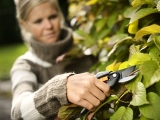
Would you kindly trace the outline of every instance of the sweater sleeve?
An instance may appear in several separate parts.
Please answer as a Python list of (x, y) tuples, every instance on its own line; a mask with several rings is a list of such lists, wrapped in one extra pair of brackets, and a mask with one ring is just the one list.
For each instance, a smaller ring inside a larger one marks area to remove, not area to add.
[(23, 65), (28, 66), (24, 69), (20, 68), (23, 66), (21, 63), (21, 67), (17, 67), (17, 69), (13, 68), (11, 74), (12, 86), (12, 90), (13, 96), (11, 114), (11, 119), (14, 120), (43, 120), (50, 117), (56, 117), (56, 116), (61, 105), (69, 104), (66, 94), (66, 85), (67, 77), (74, 73), (67, 73), (55, 76), (55, 77), (50, 80), (39, 89), (38, 90), (38, 85), (36, 75), (29, 70), (30, 67), (27, 64)]

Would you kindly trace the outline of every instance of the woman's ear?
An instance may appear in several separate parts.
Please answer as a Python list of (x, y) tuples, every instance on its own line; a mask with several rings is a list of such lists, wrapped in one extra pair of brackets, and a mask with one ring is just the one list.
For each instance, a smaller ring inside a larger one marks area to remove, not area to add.
[(28, 30), (26, 23), (27, 24), (25, 21), (21, 20), (20, 22), (20, 26), (27, 31), (28, 31)]

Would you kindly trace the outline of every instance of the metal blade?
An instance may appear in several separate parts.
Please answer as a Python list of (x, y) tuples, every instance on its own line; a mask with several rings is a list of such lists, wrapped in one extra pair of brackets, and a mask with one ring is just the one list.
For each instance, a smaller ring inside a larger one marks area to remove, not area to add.
[(122, 79), (129, 76), (133, 71), (135, 71), (136, 66), (131, 66), (131, 67), (117, 71), (121, 76), (119, 77)]
[(137, 76), (138, 72), (134, 73), (133, 75), (126, 77), (123, 78), (118, 81), (119, 83), (123, 83), (131, 80)]

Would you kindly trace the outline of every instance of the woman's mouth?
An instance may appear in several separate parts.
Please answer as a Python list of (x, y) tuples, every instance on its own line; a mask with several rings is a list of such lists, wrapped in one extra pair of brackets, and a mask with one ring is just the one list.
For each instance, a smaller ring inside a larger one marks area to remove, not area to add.
[(46, 38), (50, 39), (48, 38), (51, 38), (56, 37), (56, 33), (50, 33), (46, 35), (45, 34)]

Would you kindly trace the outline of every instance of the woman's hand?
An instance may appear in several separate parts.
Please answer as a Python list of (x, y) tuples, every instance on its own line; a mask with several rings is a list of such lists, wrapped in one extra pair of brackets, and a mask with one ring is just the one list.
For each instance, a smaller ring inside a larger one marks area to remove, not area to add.
[(79, 105), (88, 109), (88, 110), (92, 110), (100, 104), (106, 97), (110, 95), (110, 87), (108, 85), (94, 77), (94, 75), (89, 73), (83, 73), (81, 74), (76, 74), (68, 77), (67, 86), (67, 94), (68, 100), (72, 103)]

